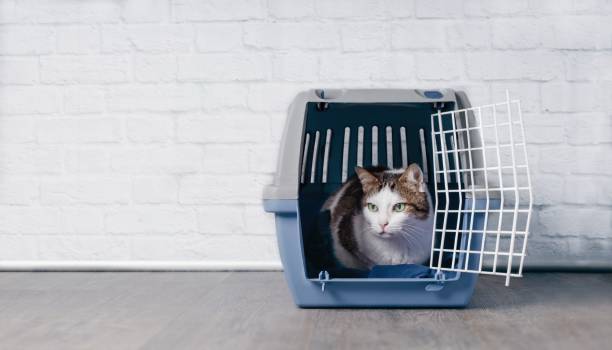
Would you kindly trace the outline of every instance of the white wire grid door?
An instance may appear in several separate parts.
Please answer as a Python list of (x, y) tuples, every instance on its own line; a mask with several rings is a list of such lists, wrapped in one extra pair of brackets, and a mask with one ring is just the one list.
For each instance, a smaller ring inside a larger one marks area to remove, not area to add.
[(506, 101), (489, 105), (432, 114), (431, 118), (434, 159), (436, 205), (430, 267), (439, 270), (480, 273), (506, 276), (506, 287), (511, 277), (521, 277), (532, 211), (532, 192), (525, 141), (525, 136), (519, 100), (511, 100), (507, 92)]

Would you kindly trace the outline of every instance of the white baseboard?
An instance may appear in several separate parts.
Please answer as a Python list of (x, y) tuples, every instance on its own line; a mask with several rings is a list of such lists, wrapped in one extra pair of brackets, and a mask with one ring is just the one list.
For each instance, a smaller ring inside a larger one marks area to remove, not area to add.
[[(7, 260), (0, 262), (0, 271), (282, 271), (281, 261), (46, 261), (24, 260)], [(612, 261), (536, 261), (526, 262), (524, 270), (529, 271), (612, 271)]]
[(12, 261), (0, 261), (0, 271), (282, 271), (282, 266), (279, 261), (22, 261), (14, 260)]

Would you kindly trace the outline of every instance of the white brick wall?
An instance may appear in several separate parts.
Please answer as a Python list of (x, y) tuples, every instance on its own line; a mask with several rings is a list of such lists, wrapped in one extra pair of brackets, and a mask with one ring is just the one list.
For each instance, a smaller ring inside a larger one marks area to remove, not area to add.
[(612, 1), (466, 0), (441, 1), (417, 0), (302, 1), (258, 0), (0, 0), (0, 260), (172, 260), (277, 261), (273, 221), (260, 207), (261, 187), (272, 179), (285, 110), (297, 90), (316, 87), (453, 87), (466, 89), (475, 104), (501, 99), (506, 88), (522, 99), (534, 182), (536, 207), (528, 262), (570, 262), (576, 259), (610, 262), (612, 247)]

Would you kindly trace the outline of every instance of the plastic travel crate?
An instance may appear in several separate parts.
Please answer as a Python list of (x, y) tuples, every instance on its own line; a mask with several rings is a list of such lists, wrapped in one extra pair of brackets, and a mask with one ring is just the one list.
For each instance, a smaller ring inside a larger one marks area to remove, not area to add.
[[(510, 99), (505, 103), (472, 108), (465, 93), (451, 90), (385, 90), (311, 90), (299, 94), (291, 105), (280, 146), (278, 166), (274, 182), (264, 190), (264, 209), (275, 214), (277, 240), (286, 279), (296, 304), (301, 307), (465, 307), (474, 292), (478, 272), (520, 277), (527, 238), (531, 207), (531, 189), (519, 109), (513, 120)], [(325, 200), (353, 174), (355, 166), (370, 166), (383, 165), (389, 168), (403, 168), (416, 162), (422, 167), (435, 210), (435, 222), (429, 267), (432, 273), (426, 277), (410, 278), (398, 277), (370, 278), (358, 272), (338, 270), (330, 250), (329, 219), (320, 210)], [(496, 132), (487, 132), (487, 112), (492, 105)], [(508, 124), (511, 138), (507, 140), (501, 131), (505, 120)], [(514, 216), (509, 228), (505, 215), (505, 207)], [(512, 149), (511, 165), (505, 155), (507, 147)], [(520, 126), (521, 136), (512, 130), (515, 124)], [(528, 189), (527, 201), (519, 189)], [(524, 159), (518, 161), (518, 151), (524, 152)], [(496, 114), (496, 110), (506, 107), (507, 112)], [(486, 176), (497, 168), (496, 176)], [(519, 180), (529, 182), (520, 187)], [(490, 258), (494, 266), (488, 271)]]

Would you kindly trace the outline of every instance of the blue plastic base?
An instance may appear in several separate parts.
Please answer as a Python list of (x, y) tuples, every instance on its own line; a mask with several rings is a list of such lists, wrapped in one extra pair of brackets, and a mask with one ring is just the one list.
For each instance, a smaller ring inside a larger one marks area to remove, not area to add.
[[(372, 308), (413, 308), (417, 307), (438, 308), (458, 308), (467, 306), (473, 293), (478, 275), (470, 273), (447, 273), (443, 282), (432, 278), (341, 278), (325, 280), (306, 278), (302, 232), (298, 212), (298, 200), (264, 200), (264, 210), (276, 213), (276, 229), (281, 260), (284, 267), (284, 274), (296, 305), (305, 308), (338, 308), (349, 307)], [(482, 226), (482, 216), (476, 215), (474, 219), (474, 229)], [(477, 247), (480, 240), (473, 239), (471, 243), (472, 247)], [(476, 264), (478, 259), (470, 259), (470, 265)], [(470, 205), (468, 200), (465, 205)], [(477, 201), (477, 206), (482, 204)]]

